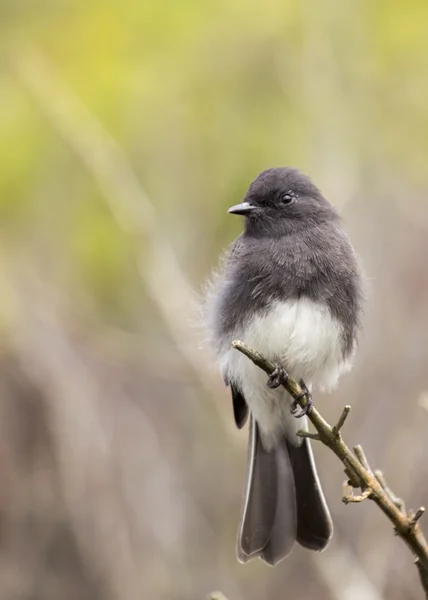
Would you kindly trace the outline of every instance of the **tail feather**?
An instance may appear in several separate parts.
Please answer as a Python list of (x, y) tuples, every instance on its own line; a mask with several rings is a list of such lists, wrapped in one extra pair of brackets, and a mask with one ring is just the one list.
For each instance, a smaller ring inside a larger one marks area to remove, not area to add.
[(246, 482), (242, 515), (237, 544), (238, 559), (244, 563), (258, 556), (268, 564), (273, 566), (288, 555), (296, 539), (302, 546), (315, 550), (323, 550), (332, 536), (332, 522), (317, 475), (309, 440), (305, 439), (299, 447), (289, 444), (284, 436), (270, 452), (266, 450), (262, 443), (257, 423), (251, 414)]
[(261, 441), (257, 424), (251, 415), (247, 471), (247, 475), (242, 516), (238, 539), (238, 557), (241, 562), (246, 562), (252, 558), (259, 556), (270, 565), (274, 565), (287, 555), (290, 551), (296, 538), (296, 512), (294, 482), (288, 450), (285, 444), (279, 445), (273, 450), (269, 452), (265, 450)]
[(308, 439), (304, 439), (302, 445), (298, 447), (288, 444), (288, 449), (294, 475), (297, 505), (297, 541), (303, 546), (310, 549), (321, 551), (326, 547), (333, 534), (333, 525), (316, 470), (311, 446)]

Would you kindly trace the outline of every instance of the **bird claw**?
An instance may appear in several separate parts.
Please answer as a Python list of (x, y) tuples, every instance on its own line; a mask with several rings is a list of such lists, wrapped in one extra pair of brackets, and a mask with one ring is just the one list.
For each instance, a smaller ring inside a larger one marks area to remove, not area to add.
[[(297, 418), (301, 418), (307, 414), (311, 409), (313, 405), (312, 395), (302, 380), (300, 384), (302, 388), (301, 394), (296, 398), (293, 401), (290, 408), (290, 413)], [(306, 396), (306, 403), (305, 407), (302, 407), (300, 413), (296, 414), (298, 407), (300, 407), (299, 401)]]
[(285, 369), (281, 364), (277, 363), (274, 370), (270, 375), (268, 380), (267, 385), (270, 389), (274, 389), (286, 383), (289, 377), (288, 373)]

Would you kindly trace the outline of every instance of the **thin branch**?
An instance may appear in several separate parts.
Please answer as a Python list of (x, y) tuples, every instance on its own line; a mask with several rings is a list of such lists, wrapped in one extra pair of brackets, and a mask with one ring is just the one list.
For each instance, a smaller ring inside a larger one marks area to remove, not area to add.
[(363, 468), (372, 473), (372, 471), (369, 465), (368, 461), (362, 448), (359, 444), (353, 448), (354, 452)]
[[(347, 498), (348, 502), (363, 501), (366, 497), (373, 500), (390, 520), (398, 536), (402, 538), (416, 559), (422, 585), (428, 599), (428, 544), (420, 526), (419, 520), (423, 513), (422, 508), (414, 515), (407, 515), (400, 509), (372, 471), (366, 458), (361, 446), (356, 446), (353, 453), (343, 440), (340, 430), (337, 426), (331, 426), (321, 415), (313, 405), (307, 415), (317, 432), (320, 441), (334, 452), (344, 465), (354, 487), (360, 487), (362, 491), (361, 496), (353, 496), (353, 500)], [(263, 370), (269, 375), (274, 371), (275, 365), (258, 352), (250, 348), (240, 341), (236, 340), (232, 342), (232, 346), (250, 359), (257, 366)], [(302, 389), (298, 383), (290, 377), (282, 385), (295, 400), (304, 408), (306, 404), (306, 397), (301, 397)], [(341, 417), (337, 424), (344, 422)], [(422, 571), (425, 577), (420, 576)]]

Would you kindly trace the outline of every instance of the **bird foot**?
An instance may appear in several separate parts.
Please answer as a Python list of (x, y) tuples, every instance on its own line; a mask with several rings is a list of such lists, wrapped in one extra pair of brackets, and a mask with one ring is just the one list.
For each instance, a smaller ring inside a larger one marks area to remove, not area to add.
[(274, 370), (269, 377), (267, 385), (270, 389), (274, 389), (286, 383), (289, 377), (288, 373), (285, 369), (281, 364), (277, 363)]
[[(293, 401), (290, 408), (290, 412), (297, 418), (301, 418), (307, 414), (311, 409), (313, 404), (312, 395), (303, 381), (301, 381), (300, 385), (302, 389), (302, 393), (296, 398)], [(299, 400), (306, 396), (306, 403), (305, 407), (301, 408), (300, 414), (296, 414), (298, 407), (300, 407)]]

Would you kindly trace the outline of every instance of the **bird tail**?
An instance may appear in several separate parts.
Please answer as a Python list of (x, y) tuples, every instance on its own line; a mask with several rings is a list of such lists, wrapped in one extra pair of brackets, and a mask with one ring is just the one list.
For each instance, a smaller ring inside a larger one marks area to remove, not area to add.
[(270, 452), (263, 447), (257, 423), (251, 415), (246, 480), (243, 507), (237, 546), (238, 559), (244, 563), (258, 556), (272, 567), (288, 555), (295, 541), (307, 548), (320, 551), (326, 547), (332, 535), (332, 522), (317, 475), (309, 439), (304, 439), (300, 446), (293, 446), (283, 437)]

